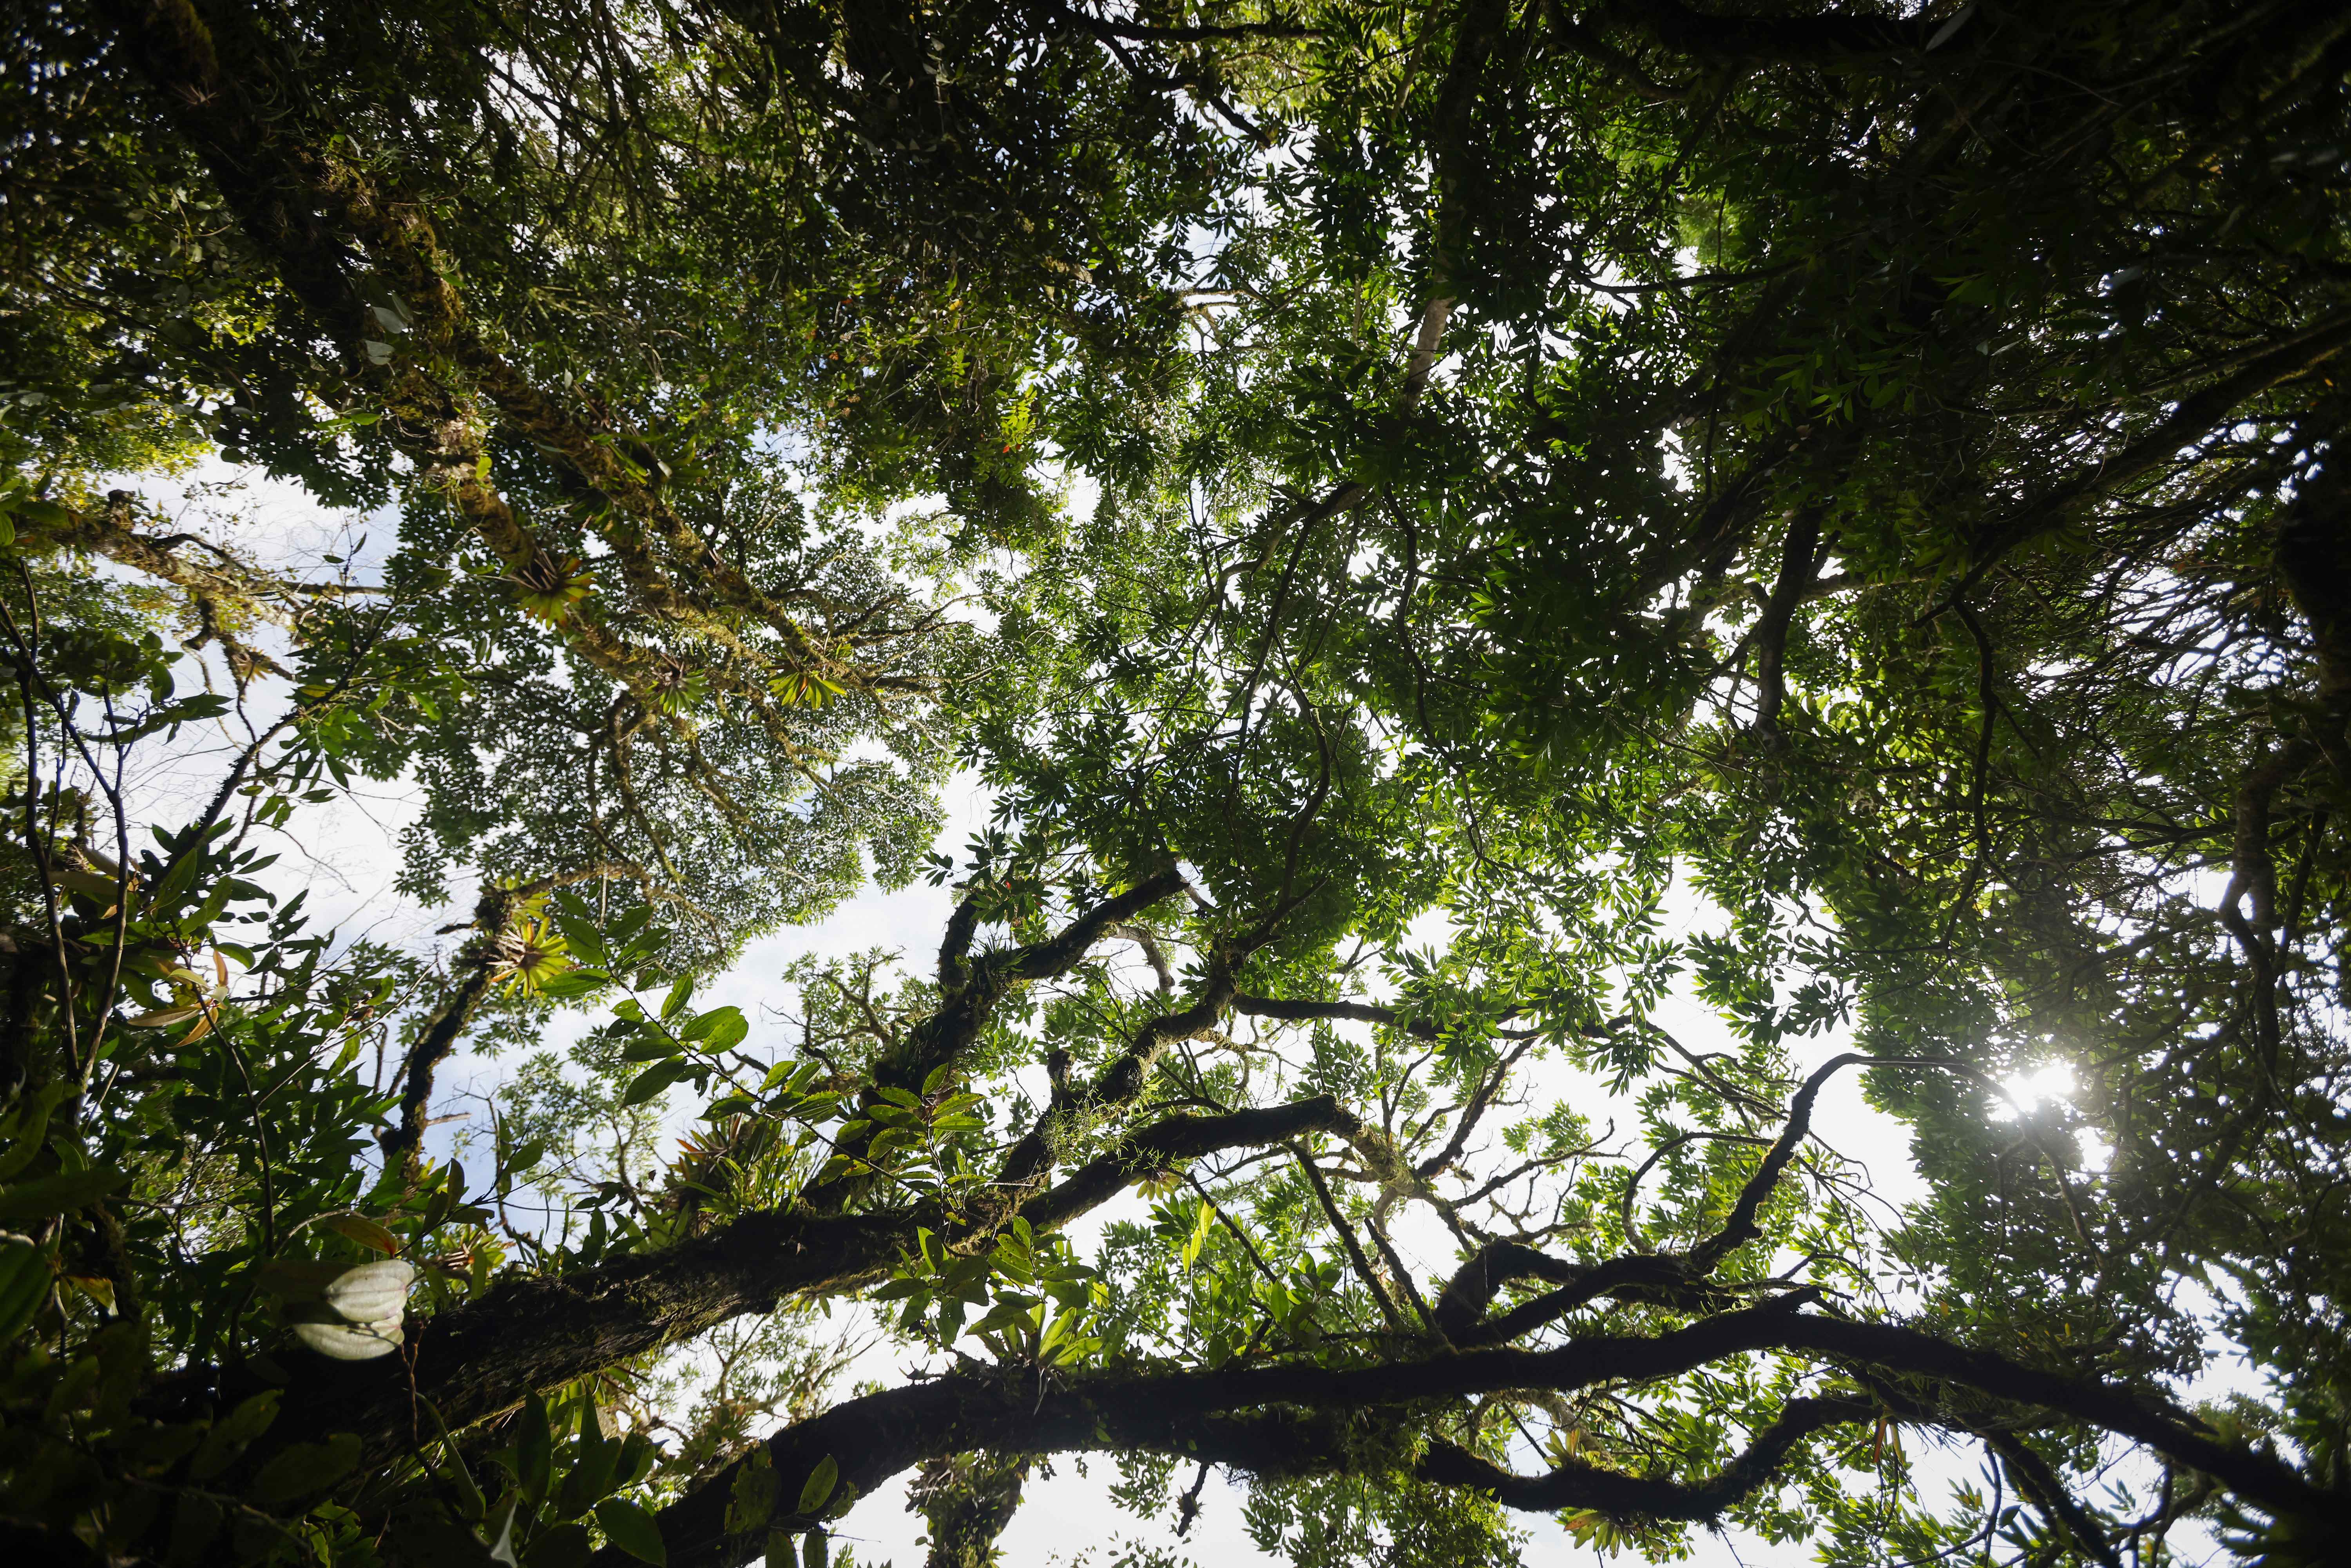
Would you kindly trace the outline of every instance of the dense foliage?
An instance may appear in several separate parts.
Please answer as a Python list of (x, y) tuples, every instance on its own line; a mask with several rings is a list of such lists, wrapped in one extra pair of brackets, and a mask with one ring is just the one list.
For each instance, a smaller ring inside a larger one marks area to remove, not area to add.
[[(26, 1561), (819, 1564), (854, 1500), (909, 1472), (937, 1568), (978, 1568), (1052, 1455), (1112, 1455), (1122, 1506), (1189, 1522), (1212, 1468), (1247, 1484), (1251, 1533), (1299, 1565), (1513, 1563), (1530, 1513), (1602, 1550), (1670, 1560), (1720, 1526), (1844, 1563), (2345, 1562), (2351, 1505), (2351, 561), (2337, 364), (2351, 338), (2351, 13), (2315, 5), (1475, 0), (1438, 6), (655, 0), (609, 6), (61, 0), (7, 21), (0, 431), (8, 851), (0, 960), (0, 1540)], [(349, 941), (313, 924), (276, 852), (347, 791), (413, 797), (402, 895), (468, 907), (439, 952)], [(934, 956), (801, 960), (768, 1018), (695, 999), (758, 936), (923, 874), (953, 895)], [(364, 519), (326, 560), (161, 517), (152, 479), (217, 459)], [(1839, 1072), (1907, 1127), (1927, 1197), (1893, 1212), (1813, 1109)], [(812, 1316), (847, 1303), (931, 1375), (844, 1391), (849, 1350)], [(939, 789), (958, 768), (985, 785), (994, 817), (967, 845), (936, 846)], [(459, 1114), (443, 1069), (461, 1049), (501, 1056), (502, 1087)], [(1663, 1025), (1677, 988), (1719, 1017), (1724, 1047), (1696, 1051)], [(2252, 1373), (2224, 1401), (2184, 1392), (2231, 1356)]]

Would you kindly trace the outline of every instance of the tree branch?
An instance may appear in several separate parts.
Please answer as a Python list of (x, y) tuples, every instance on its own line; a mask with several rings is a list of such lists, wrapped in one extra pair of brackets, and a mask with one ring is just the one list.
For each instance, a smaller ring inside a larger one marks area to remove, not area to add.
[(2084, 1551), (2105, 1568), (2123, 1568), (2113, 1545), (2046, 1462), (2014, 1433), (1992, 1431), (1980, 1434), (2005, 1463), (2020, 1490), (2033, 1500), (2050, 1519), (2075, 1539)]
[(2078, 507), (2172, 462), (2217, 427), (2229, 423), (2241, 404), (2282, 382), (2322, 364), (2351, 344), (2351, 311), (2339, 311), (2283, 340), (2233, 373), (2178, 402), (2168, 414), (2120, 450), (2024, 498), (2008, 516), (1982, 532), (1973, 543), (1970, 570), (1926, 616), (1937, 615), (1970, 590), (2011, 549), (2064, 522)]
[(1776, 751), (1786, 746), (1780, 721), (1785, 697), (1785, 644), (1795, 611), (1806, 597), (1819, 569), (1821, 508), (1813, 504), (1798, 507), (1790, 520), (1782, 549), (1781, 568), (1755, 631), (1758, 652), (1758, 696), (1754, 727), (1767, 749)]
[[(860, 1110), (871, 1110), (886, 1088), (921, 1092), (935, 1073), (955, 1063), (979, 1036), (1005, 996), (1018, 986), (1056, 977), (1073, 967), (1109, 930), (1185, 888), (1183, 874), (1171, 865), (1091, 907), (1049, 940), (999, 952), (966, 956), (977, 923), (977, 906), (967, 896), (951, 917), (940, 954), (941, 1005), (874, 1063), (872, 1083), (859, 1100)], [(801, 1203), (820, 1211), (838, 1212), (872, 1188), (872, 1173), (861, 1170), (804, 1190)], [(836, 1142), (836, 1151), (857, 1158), (869, 1145), (873, 1131)]]
[(1809, 1077), (1792, 1102), (1783, 1131), (1744, 1186), (1721, 1230), (1690, 1249), (1687, 1261), (1692, 1273), (1704, 1276), (1725, 1256), (1761, 1235), (1757, 1217), (1762, 1205), (1807, 1135), (1811, 1113), (1820, 1091), (1834, 1072), (1852, 1064), (1899, 1064), (1903, 1059), (1874, 1058), (1848, 1051), (1830, 1060)]
[(1362, 1133), (1364, 1124), (1330, 1096), (1321, 1095), (1286, 1104), (1207, 1116), (1174, 1116), (1132, 1134), (1114, 1149), (1077, 1168), (1057, 1185), (1022, 1204), (1019, 1211), (1037, 1230), (1059, 1228), (1111, 1198), (1137, 1177), (1226, 1149), (1270, 1145), (1313, 1132), (1352, 1138)]
[(1518, 1511), (1541, 1511), (1589, 1509), (1610, 1514), (1708, 1522), (1762, 1486), (1799, 1443), (1828, 1427), (1870, 1419), (1877, 1411), (1869, 1401), (1849, 1397), (1811, 1397), (1792, 1400), (1745, 1451), (1709, 1479), (1687, 1483), (1656, 1475), (1639, 1476), (1576, 1463), (1564, 1464), (1541, 1476), (1518, 1476), (1450, 1442), (1433, 1442), (1417, 1465), (1417, 1475), (1430, 1482), (1476, 1490)]
[[(866, 1493), (925, 1458), (978, 1450), (1036, 1452), (1114, 1449), (1176, 1453), (1277, 1479), (1362, 1467), (1372, 1434), (1396, 1431), (1410, 1406), (1516, 1388), (1563, 1391), (1674, 1375), (1743, 1352), (1798, 1349), (1928, 1376), (1992, 1396), (2077, 1416), (2193, 1465), (2266, 1506), (2317, 1511), (2331, 1500), (2277, 1460), (2204, 1437), (2183, 1413), (2163, 1410), (2120, 1385), (2043, 1373), (1904, 1328), (1811, 1315), (1795, 1310), (1809, 1294), (1712, 1317), (1656, 1336), (1593, 1336), (1543, 1352), (1491, 1348), (1354, 1367), (1290, 1364), (1156, 1375), (1092, 1374), (1043, 1385), (993, 1370), (956, 1374), (851, 1401), (774, 1435), (764, 1447), (780, 1505), (768, 1526), (791, 1532), (817, 1522), (782, 1512), (820, 1461), (831, 1458), (842, 1482)], [(1589, 1506), (1621, 1514), (1706, 1519), (1761, 1485), (1799, 1441), (1834, 1424), (1865, 1418), (1875, 1403), (1835, 1396), (1793, 1400), (1740, 1458), (1708, 1479), (1686, 1484), (1570, 1466), (1547, 1477), (1516, 1478), (1458, 1448), (1433, 1447), (1416, 1470), (1423, 1479), (1479, 1488), (1516, 1507)], [(737, 1568), (764, 1549), (765, 1530), (731, 1535), (726, 1526), (740, 1460), (688, 1492), (657, 1517), (672, 1568)], [(622, 1559), (611, 1548), (599, 1562), (617, 1568)]]
[(1053, 1164), (1052, 1140), (1064, 1126), (1091, 1113), (1128, 1103), (1140, 1097), (1158, 1054), (1166, 1045), (1207, 1033), (1222, 1018), (1232, 997), (1230, 961), (1221, 955), (1212, 959), (1200, 993), (1184, 1009), (1154, 1016), (1135, 1030), (1125, 1050), (1082, 1089), (1066, 1092), (1057, 1085), (1052, 1101), (1006, 1157), (995, 1181), (999, 1189), (1018, 1190), (1034, 1184)]
[[(1589, 1265), (1575, 1265), (1513, 1242), (1490, 1243), (1460, 1267), (1441, 1295), (1435, 1310), (1438, 1326), (1453, 1343), (1465, 1346), (1507, 1343), (1583, 1305), (1604, 1296), (1630, 1296), (1690, 1306), (1713, 1296), (1680, 1257), (1670, 1254), (1632, 1254)], [(1519, 1278), (1553, 1281), (1559, 1288), (1533, 1298), (1489, 1321), (1481, 1321), (1484, 1312), (1503, 1287)]]
[(1307, 1151), (1293, 1147), (1292, 1154), (1315, 1196), (1327, 1222), (1331, 1225), (1361, 1281), (1379, 1309), (1390, 1331), (1400, 1335), (1410, 1332), (1395, 1302), (1382, 1286), (1353, 1231), (1352, 1225), (1338, 1207), (1326, 1180)]

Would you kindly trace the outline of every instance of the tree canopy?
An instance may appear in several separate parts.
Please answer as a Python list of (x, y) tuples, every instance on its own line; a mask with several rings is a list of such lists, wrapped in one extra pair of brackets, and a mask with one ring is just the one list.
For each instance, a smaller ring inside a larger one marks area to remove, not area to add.
[[(9, 664), (0, 1043), (0, 1540), (27, 1562), (374, 1564), (853, 1563), (829, 1527), (904, 1475), (936, 1568), (983, 1568), (1040, 1465), (1103, 1455), (1123, 1508), (1189, 1525), (1212, 1470), (1245, 1484), (1251, 1535), (1299, 1566), (1513, 1563), (1534, 1516), (1603, 1551), (1671, 1561), (1721, 1527), (1837, 1563), (2157, 1564), (2213, 1550), (2282, 1568), (2351, 1561), (2351, 533), (2339, 370), (2351, 330), (2351, 12), (2306, 3), (1220, 0), (626, 0), (622, 5), (56, 0), (7, 19), (0, 198), (0, 653)], [(322, 808), (363, 787), (413, 799), (399, 896), (459, 912), (435, 950), (349, 940), (313, 919), (280, 852)], [(797, 961), (758, 1014), (696, 1002), (758, 937), (926, 876), (952, 910), (921, 952)], [(218, 464), (297, 487), (367, 537), (323, 560), (163, 515), (152, 482)], [(1817, 1105), (1841, 1073), (1905, 1130), (1925, 1197), (1888, 1206)], [(926, 1371), (850, 1389), (838, 1308)], [(447, 1065), (496, 1055), (500, 1083), (453, 1135)], [(940, 844), (940, 790), (960, 775), (990, 802), (981, 831)], [(1719, 1019), (1719, 1049), (1669, 1030), (1677, 994)]]

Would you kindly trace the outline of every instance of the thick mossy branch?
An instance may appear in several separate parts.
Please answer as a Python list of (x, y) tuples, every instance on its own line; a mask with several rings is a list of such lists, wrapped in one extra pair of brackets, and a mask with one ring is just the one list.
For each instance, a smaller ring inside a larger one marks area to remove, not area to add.
[[(1044, 1380), (1024, 1369), (956, 1375), (848, 1402), (773, 1436), (764, 1453), (784, 1500), (828, 1457), (862, 1495), (914, 1464), (984, 1448), (998, 1452), (1142, 1451), (1185, 1455), (1274, 1479), (1360, 1469), (1381, 1433), (1395, 1437), (1395, 1416), (1428, 1403), (1513, 1390), (1572, 1391), (1675, 1375), (1743, 1354), (1774, 1351), (1922, 1378), (1928, 1386), (2083, 1420), (2219, 1478), (2241, 1494), (2280, 1510), (2318, 1509), (2328, 1500), (2277, 1460), (2210, 1439), (2185, 1412), (2163, 1408), (2113, 1383), (2047, 1373), (1896, 1325), (1859, 1322), (1802, 1312), (1809, 1292), (1652, 1336), (1593, 1335), (1547, 1350), (1490, 1349), (1350, 1367), (1278, 1365), (1154, 1375), (1113, 1372)], [(1726, 1468), (1691, 1482), (1570, 1464), (1541, 1477), (1519, 1477), (1456, 1445), (1439, 1442), (1405, 1467), (1417, 1479), (1480, 1490), (1516, 1509), (1593, 1508), (1614, 1515), (1708, 1520), (1762, 1486), (1803, 1440), (1824, 1428), (1884, 1414), (1878, 1401), (1844, 1395), (1795, 1399)], [(736, 1568), (764, 1551), (765, 1536), (732, 1535), (725, 1525), (736, 1479), (730, 1468), (659, 1514), (669, 1562), (679, 1568)], [(818, 1521), (785, 1517), (779, 1501), (775, 1527), (803, 1530)]]

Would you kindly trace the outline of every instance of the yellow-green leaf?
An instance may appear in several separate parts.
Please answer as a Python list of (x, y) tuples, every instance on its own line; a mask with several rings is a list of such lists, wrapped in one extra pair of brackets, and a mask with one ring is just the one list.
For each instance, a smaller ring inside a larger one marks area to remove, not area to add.
[(836, 1461), (832, 1456), (829, 1455), (820, 1459), (805, 1482), (795, 1511), (800, 1517), (817, 1514), (832, 1496), (838, 1485), (839, 1472)]
[(347, 1214), (326, 1217), (319, 1223), (350, 1239), (387, 1255), (397, 1255), (402, 1245), (398, 1238), (381, 1224), (360, 1216)]

